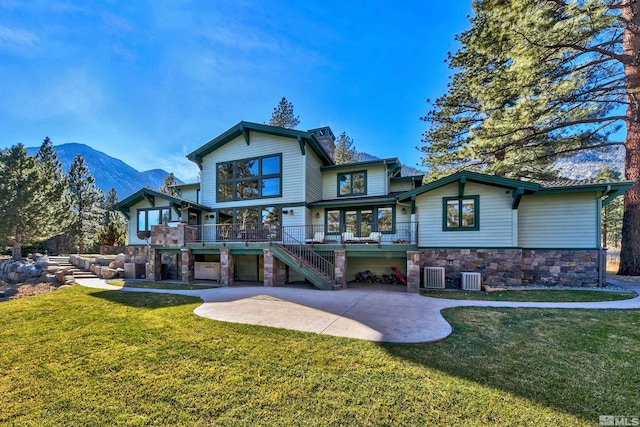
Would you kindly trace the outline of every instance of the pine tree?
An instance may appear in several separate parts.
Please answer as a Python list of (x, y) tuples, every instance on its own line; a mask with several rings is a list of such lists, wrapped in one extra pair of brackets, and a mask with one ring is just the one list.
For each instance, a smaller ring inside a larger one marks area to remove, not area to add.
[(17, 260), (21, 258), (22, 245), (43, 241), (65, 231), (69, 220), (69, 201), (65, 193), (64, 178), (55, 154), (51, 154), (51, 144), (47, 137), (37, 157), (28, 156), (23, 144), (19, 144), (0, 152), (0, 195), (0, 240), (12, 246), (12, 257)]
[[(509, 177), (542, 180), (554, 178), (553, 160), (582, 150), (606, 149), (623, 144), (611, 136), (626, 124), (625, 178), (638, 182), (640, 178), (640, 75), (639, 49), (640, 45), (640, 3), (629, 0), (478, 0), (473, 3), (474, 15), (471, 19), (471, 28), (457, 36), (462, 48), (448, 58), (449, 66), (454, 72), (446, 94), (435, 100), (430, 111), (423, 119), (430, 124), (423, 136), (424, 165), (429, 167), (429, 180), (465, 167)], [(625, 195), (620, 274), (640, 275), (640, 184), (636, 185)]]
[(127, 235), (127, 223), (120, 212), (114, 211), (107, 212), (108, 219), (107, 224), (99, 228), (97, 234), (97, 239), (101, 245), (110, 246), (122, 246), (126, 245)]
[(70, 230), (71, 236), (75, 239), (78, 244), (79, 253), (85, 253), (85, 248), (95, 245), (97, 237), (97, 231), (103, 221), (104, 211), (102, 206), (104, 202), (104, 197), (101, 190), (96, 187), (94, 178), (85, 163), (84, 157), (78, 153), (69, 169), (69, 191), (72, 197), (73, 203), (72, 209), (76, 216)]
[(299, 117), (294, 115), (293, 106), (284, 96), (277, 106), (273, 110), (272, 116), (268, 124), (272, 126), (280, 127), (288, 129), (294, 129), (298, 126), (299, 122)]
[[(616, 198), (603, 208), (602, 219), (602, 242), (605, 247), (619, 247), (622, 233), (623, 205), (623, 199)], [(607, 166), (599, 171), (594, 177), (595, 180), (608, 182), (620, 180), (621, 174)]]
[(97, 240), (101, 245), (110, 246), (125, 246), (127, 241), (128, 224), (121, 212), (115, 210), (115, 206), (119, 201), (117, 193), (115, 189), (111, 188), (104, 197), (102, 208), (104, 212), (102, 224), (97, 233)]
[(338, 138), (336, 142), (335, 153), (334, 159), (336, 164), (343, 164), (352, 163), (360, 161), (360, 156), (357, 151), (353, 141), (350, 137), (346, 135), (346, 132), (342, 132)]
[(157, 190), (160, 192), (172, 196), (179, 197), (180, 195), (179, 191), (174, 187), (179, 183), (172, 172), (165, 178), (162, 186)]

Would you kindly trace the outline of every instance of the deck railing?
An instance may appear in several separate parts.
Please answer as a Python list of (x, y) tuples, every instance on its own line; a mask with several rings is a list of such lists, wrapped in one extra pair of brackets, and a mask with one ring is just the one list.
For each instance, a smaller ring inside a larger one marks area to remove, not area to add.
[(329, 227), (322, 225), (296, 226), (269, 226), (261, 224), (247, 224), (239, 225), (223, 224), (185, 225), (185, 243), (267, 242), (272, 242), (288, 245), (290, 241), (299, 244), (377, 244), (381, 245), (394, 244), (417, 244), (417, 235), (418, 226), (417, 222), (396, 222), (392, 229), (378, 231), (377, 224), (361, 223), (359, 227), (348, 225)]
[(346, 224), (333, 227), (325, 227), (325, 225), (291, 226), (282, 227), (289, 235), (293, 236), (299, 241), (309, 244), (378, 244), (382, 245), (393, 244), (417, 244), (418, 229), (417, 222), (397, 222), (394, 227), (388, 230), (377, 229), (377, 224), (365, 223), (360, 223), (359, 227)]

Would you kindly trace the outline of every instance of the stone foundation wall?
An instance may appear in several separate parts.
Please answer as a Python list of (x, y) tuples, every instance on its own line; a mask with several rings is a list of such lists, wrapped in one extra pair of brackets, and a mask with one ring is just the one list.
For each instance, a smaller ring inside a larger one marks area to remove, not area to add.
[(460, 287), (460, 272), (478, 272), (482, 274), (482, 283), (491, 286), (552, 286), (595, 287), (599, 285), (600, 250), (581, 250), (559, 249), (550, 250), (532, 249), (420, 249), (420, 266), (425, 267), (444, 267), (447, 286)]
[(563, 250), (559, 249), (553, 250), (523, 249), (523, 285), (568, 286), (598, 287), (600, 250)]
[(445, 275), (447, 286), (460, 287), (460, 272), (478, 272), (482, 274), (482, 283), (491, 286), (518, 286), (522, 284), (522, 249), (494, 249), (489, 248), (485, 249), (420, 249), (420, 262), (423, 267), (445, 267)]

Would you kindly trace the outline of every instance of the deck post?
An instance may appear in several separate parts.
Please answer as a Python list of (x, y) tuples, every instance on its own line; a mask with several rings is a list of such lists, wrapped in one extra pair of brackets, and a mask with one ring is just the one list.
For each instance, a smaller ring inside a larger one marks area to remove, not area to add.
[(223, 286), (229, 286), (233, 285), (234, 281), (234, 268), (233, 257), (228, 248), (221, 248), (220, 251), (220, 260), (221, 264), (220, 279), (220, 284)]
[(181, 251), (181, 275), (183, 283), (189, 283), (193, 278), (193, 267), (194, 263), (191, 254), (191, 250), (183, 248)]
[(420, 252), (416, 251), (407, 251), (407, 293), (418, 293), (420, 288)]
[(266, 248), (263, 251), (264, 260), (263, 267), (263, 283), (265, 287), (273, 287), (275, 284), (276, 275), (275, 272), (275, 258), (272, 253), (270, 249)]
[(151, 281), (161, 281), (161, 254), (155, 249), (151, 248), (149, 251), (149, 261), (147, 265), (147, 279)]
[(346, 278), (347, 272), (347, 267), (346, 250), (335, 250), (334, 253), (334, 268), (335, 278), (336, 284), (341, 286), (343, 289), (347, 287), (347, 282)]

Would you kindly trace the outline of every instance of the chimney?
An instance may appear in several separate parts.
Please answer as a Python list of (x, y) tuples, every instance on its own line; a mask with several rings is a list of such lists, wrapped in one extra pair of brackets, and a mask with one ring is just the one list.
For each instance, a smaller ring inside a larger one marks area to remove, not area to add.
[(329, 154), (330, 157), (333, 161), (335, 158), (335, 137), (330, 127), (324, 127), (320, 128), (314, 129), (307, 131), (313, 134), (316, 138), (322, 145)]

